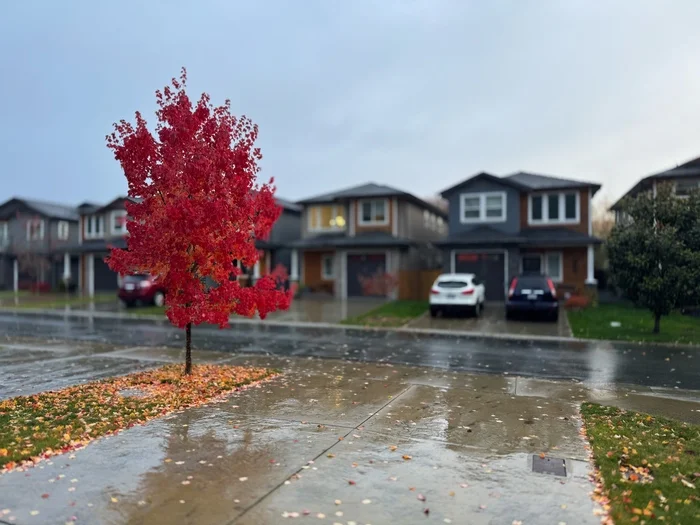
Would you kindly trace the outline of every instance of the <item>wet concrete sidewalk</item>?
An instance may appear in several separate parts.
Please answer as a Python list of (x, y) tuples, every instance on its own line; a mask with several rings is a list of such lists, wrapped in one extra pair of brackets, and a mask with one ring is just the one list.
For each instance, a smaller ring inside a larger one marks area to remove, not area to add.
[[(668, 391), (678, 399), (666, 399), (650, 388), (601, 390), (575, 382), (552, 382), (519, 377), (476, 375), (425, 368), (302, 358), (287, 358), (195, 351), (195, 360), (275, 367), (285, 371), (282, 377), (230, 397), (226, 402), (192, 409), (98, 441), (70, 455), (59, 456), (28, 471), (0, 475), (0, 519), (11, 523), (204, 524), (265, 524), (305, 518), (316, 523), (403, 523), (533, 524), (548, 523), (591, 524), (600, 522), (591, 499), (584, 443), (579, 436), (578, 403), (588, 399), (700, 421), (700, 405), (694, 392)], [(91, 374), (120, 373), (183, 359), (179, 349), (55, 343), (16, 339), (0, 347), (3, 376), (12, 379), (9, 390), (29, 392), (87, 380)], [(542, 453), (566, 462), (566, 476), (532, 473), (532, 458)], [(40, 364), (52, 366), (58, 382), (45, 379)], [(16, 395), (6, 389), (0, 395)]]

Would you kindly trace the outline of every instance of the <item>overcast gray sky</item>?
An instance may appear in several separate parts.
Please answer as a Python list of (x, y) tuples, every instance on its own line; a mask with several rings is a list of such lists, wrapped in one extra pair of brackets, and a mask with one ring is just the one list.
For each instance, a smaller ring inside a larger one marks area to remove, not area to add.
[(426, 197), (481, 170), (501, 175), (520, 170), (601, 182), (608, 197), (616, 198), (643, 176), (700, 156), (700, 0), (488, 0), (395, 0), (117, 1), (3, 1), (0, 11), (0, 137), (1, 201), (15, 194), (75, 204), (84, 200), (107, 201), (126, 190), (126, 183), (103, 140), (112, 122), (141, 110), (153, 123), (154, 91), (187, 66), (191, 96), (207, 90), (217, 104), (230, 97), (235, 112), (247, 114), (260, 125), (263, 177), (275, 176), (279, 196), (296, 199), (368, 181), (390, 184)]

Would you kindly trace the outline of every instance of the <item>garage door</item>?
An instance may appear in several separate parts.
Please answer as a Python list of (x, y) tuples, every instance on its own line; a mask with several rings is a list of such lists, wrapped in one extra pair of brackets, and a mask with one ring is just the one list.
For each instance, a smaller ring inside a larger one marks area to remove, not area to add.
[(95, 291), (116, 291), (118, 288), (118, 274), (110, 269), (101, 257), (96, 255), (94, 258), (94, 287)]
[(386, 269), (386, 258), (385, 254), (348, 254), (347, 259), (347, 296), (353, 296), (374, 295), (371, 293), (365, 293), (365, 289), (362, 284), (362, 277), (366, 280), (374, 278), (385, 273)]
[(504, 289), (505, 285), (505, 255), (502, 253), (477, 253), (455, 252), (455, 272), (460, 273), (473, 273), (484, 282), (486, 290), (486, 299), (493, 301), (502, 301), (505, 297)]

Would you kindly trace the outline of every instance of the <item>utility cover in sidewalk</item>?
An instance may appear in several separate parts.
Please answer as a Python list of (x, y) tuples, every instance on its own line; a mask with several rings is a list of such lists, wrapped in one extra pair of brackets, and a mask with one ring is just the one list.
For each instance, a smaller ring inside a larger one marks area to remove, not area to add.
[(532, 471), (537, 473), (550, 474), (557, 476), (567, 477), (565, 460), (561, 458), (547, 457), (548, 456), (542, 457), (539, 455), (533, 455), (532, 467)]

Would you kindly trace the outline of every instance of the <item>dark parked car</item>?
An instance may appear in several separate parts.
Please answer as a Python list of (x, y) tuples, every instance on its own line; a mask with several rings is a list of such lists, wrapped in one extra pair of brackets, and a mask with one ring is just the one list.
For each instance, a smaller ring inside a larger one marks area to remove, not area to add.
[(551, 278), (543, 275), (531, 275), (525, 274), (513, 278), (511, 281), (506, 302), (506, 318), (510, 319), (519, 314), (533, 314), (543, 316), (553, 321), (557, 321), (559, 305), (555, 286)]
[(118, 297), (128, 308), (138, 303), (143, 304), (152, 304), (158, 306), (163, 306), (165, 299), (165, 289), (156, 282), (155, 278), (149, 275), (141, 274), (124, 276), (118, 292)]

